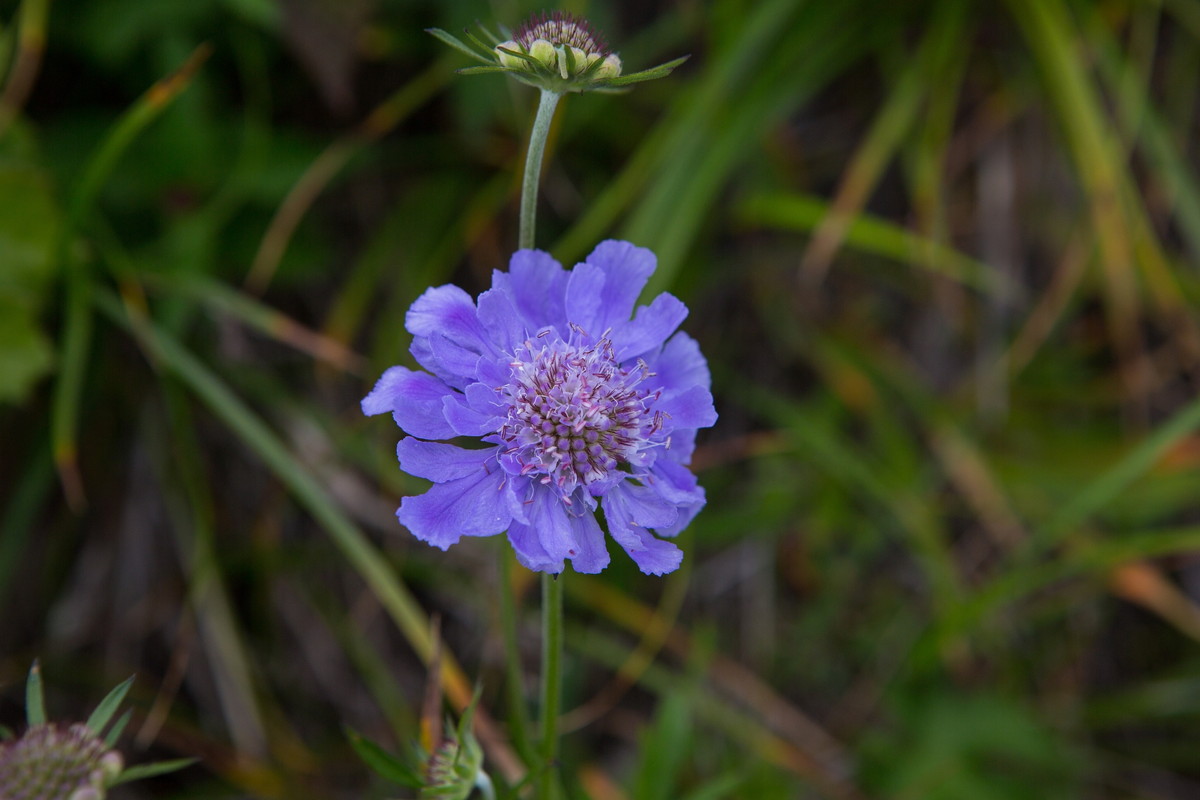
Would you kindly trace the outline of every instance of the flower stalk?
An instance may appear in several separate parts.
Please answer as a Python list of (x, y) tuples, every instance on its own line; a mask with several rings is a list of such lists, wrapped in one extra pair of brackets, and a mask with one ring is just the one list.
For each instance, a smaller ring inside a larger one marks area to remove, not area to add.
[(539, 104), (531, 131), (525, 164), (520, 209), (518, 249), (534, 249), (535, 243), (536, 215), (539, 183), (545, 148), (554, 114), (561, 94), (543, 89), (540, 93)]
[[(541, 670), (541, 732), (540, 745), (541, 767), (538, 782), (538, 797), (549, 800), (557, 796), (558, 717), (561, 698), (563, 638), (563, 593), (560, 574), (542, 573), (542, 619), (543, 647)], [(541, 170), (547, 140), (560, 94), (542, 88), (538, 107), (532, 127), (525, 165), (519, 219), (519, 249), (534, 249), (536, 240), (536, 216)]]
[(560, 711), (563, 640), (563, 575), (544, 573), (542, 577), (543, 631), (543, 651), (541, 675), (541, 731), (540, 752), (542, 759), (542, 770), (539, 776), (537, 797), (543, 800), (552, 800), (557, 796), (558, 720)]

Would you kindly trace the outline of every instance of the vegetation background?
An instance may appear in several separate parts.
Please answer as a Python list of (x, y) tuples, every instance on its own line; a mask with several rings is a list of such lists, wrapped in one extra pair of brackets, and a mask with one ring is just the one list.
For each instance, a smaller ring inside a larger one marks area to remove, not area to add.
[[(604, 30), (631, 70), (691, 53), (677, 74), (622, 95), (569, 97), (560, 111), (545, 175), (539, 242), (568, 265), (611, 235), (655, 249), (661, 264), (649, 291), (672, 290), (693, 309), (686, 326), (711, 360), (720, 419), (696, 454), (710, 504), (684, 536), (685, 567), (664, 580), (642, 577), (621, 554), (600, 577), (569, 576), (565, 762), (573, 798), (1194, 798), (1200, 796), (1200, 271), (1200, 183), (1196, 175), (1200, 16), (1198, 0), (679, 1), (563, 4)], [(444, 554), (411, 539), (392, 517), (400, 496), (423, 488), (396, 468), (392, 422), (361, 417), (357, 403), (387, 365), (409, 362), (402, 312), (426, 286), (453, 281), (477, 293), (514, 248), (519, 170), (535, 92), (499, 77), (454, 77), (466, 61), (422, 31), (521, 21), (540, 3), (391, 0), (6, 0), (0, 12), (0, 722), (18, 725), (24, 672), (41, 657), (52, 717), (77, 718), (129, 673), (136, 715), (122, 746), (130, 761), (195, 754), (201, 765), (113, 792), (115, 797), (396, 797), (352, 754), (344, 726), (405, 752), (416, 737), (435, 612), (453, 661), (446, 691), (459, 704), (477, 679), (491, 720), (511, 725), (496, 597), (505, 578), (520, 592), (519, 657), (531, 680), (538, 666), (537, 584), (506, 562), (500, 540), (467, 541)]]

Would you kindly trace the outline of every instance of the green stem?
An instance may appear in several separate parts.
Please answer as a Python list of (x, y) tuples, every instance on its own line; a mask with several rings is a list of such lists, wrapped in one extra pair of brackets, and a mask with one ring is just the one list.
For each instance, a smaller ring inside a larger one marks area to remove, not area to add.
[(554, 113), (561, 95), (547, 90), (542, 90), (536, 115), (531, 132), (523, 179), (520, 212), (518, 249), (529, 249), (535, 247), (536, 213), (539, 181), (546, 143)]
[(542, 720), (540, 749), (542, 760), (537, 797), (541, 800), (552, 800), (557, 794), (558, 721), (561, 697), (563, 636), (563, 575), (542, 574), (543, 630), (542, 687), (541, 707)]
[(512, 550), (505, 540), (500, 561), (500, 617), (505, 644), (509, 718), (514, 746), (528, 765), (533, 763), (533, 749), (530, 738), (528, 714), (523, 686), (517, 621), (516, 600), (510, 574), (510, 566), (514, 561)]

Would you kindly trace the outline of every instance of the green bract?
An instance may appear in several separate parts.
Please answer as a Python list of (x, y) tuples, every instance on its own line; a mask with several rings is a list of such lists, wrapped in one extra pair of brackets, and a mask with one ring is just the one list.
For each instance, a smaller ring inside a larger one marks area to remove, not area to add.
[(633, 84), (666, 76), (686, 60), (685, 56), (636, 73), (622, 75), (622, 61), (585, 20), (563, 12), (534, 15), (509, 37), (503, 39), (481, 28), (482, 38), (464, 30), (465, 41), (437, 28), (427, 29), (435, 37), (485, 65), (458, 70), (463, 74), (507, 73), (522, 82), (545, 91), (561, 94), (568, 92), (609, 91)]
[(40, 670), (36, 661), (30, 671), (26, 687), (26, 710), (27, 728), (21, 736), (0, 742), (0, 800), (103, 800), (108, 789), (118, 784), (176, 770), (193, 763), (195, 759), (184, 759), (126, 768), (120, 753), (113, 749), (130, 716), (128, 711), (109, 726), (132, 683), (132, 677), (114, 688), (101, 702), (84, 723), (59, 724), (47, 722)]

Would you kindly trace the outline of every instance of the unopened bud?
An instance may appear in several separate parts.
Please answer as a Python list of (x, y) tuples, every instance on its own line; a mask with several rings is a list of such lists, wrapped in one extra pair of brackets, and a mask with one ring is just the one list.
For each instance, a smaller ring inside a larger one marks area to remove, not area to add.
[(101, 757), (99, 762), (99, 766), (104, 778), (104, 785), (109, 786), (119, 777), (124, 768), (123, 758), (119, 752), (115, 751), (110, 751)]
[(529, 54), (535, 59), (548, 68), (554, 69), (557, 68), (558, 54), (554, 45), (549, 40), (539, 38), (532, 41), (529, 45)]
[(501, 43), (496, 48), (497, 58), (502, 66), (515, 69), (526, 68), (526, 61), (504, 50), (521, 52), (522, 48), (517, 42), (509, 40)]
[(604, 61), (594, 74), (597, 79), (602, 79), (615, 78), (621, 75), (622, 67), (620, 58), (614, 53), (610, 53), (604, 59)]

